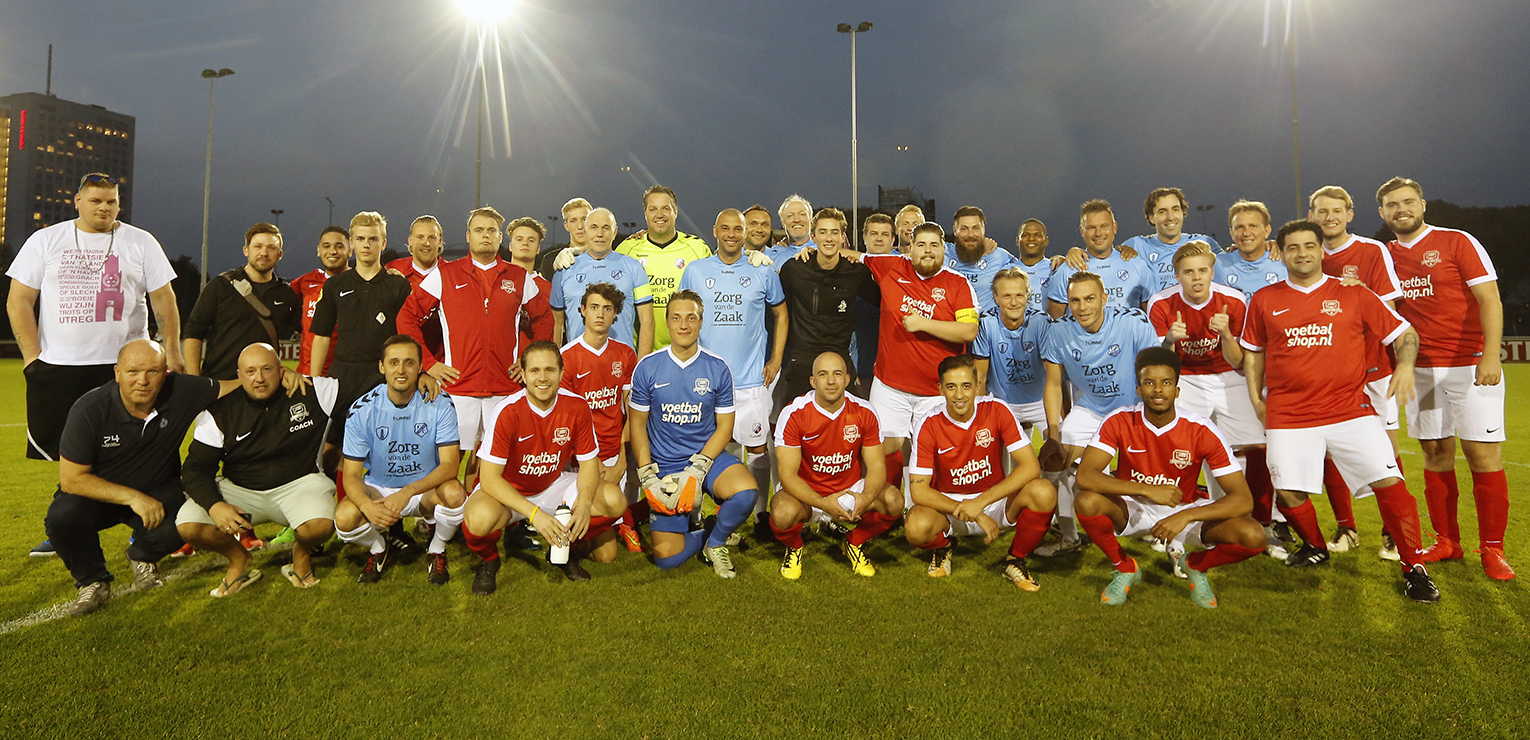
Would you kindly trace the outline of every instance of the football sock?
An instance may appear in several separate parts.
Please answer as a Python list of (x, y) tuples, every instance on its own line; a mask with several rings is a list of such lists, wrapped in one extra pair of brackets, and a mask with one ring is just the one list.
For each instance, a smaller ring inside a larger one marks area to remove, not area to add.
[(1094, 543), (1099, 546), (1115, 568), (1121, 572), (1135, 572), (1136, 564), (1134, 560), (1123, 557), (1114, 529), (1114, 523), (1107, 515), (1079, 516), (1077, 521)]
[(924, 550), (935, 550), (950, 546), (950, 539), (944, 532), (940, 532), (932, 541), (926, 543), (917, 545), (918, 548)]
[(1187, 565), (1192, 569), (1203, 573), (1214, 567), (1242, 561), (1260, 554), (1264, 550), (1247, 548), (1240, 545), (1228, 543), (1221, 543), (1207, 550), (1191, 553), (1187, 558)]
[(1406, 487), (1406, 483), (1401, 481), (1386, 487), (1371, 486), (1375, 492), (1385, 531), (1393, 537), (1405, 570), (1421, 562), (1421, 535), (1416, 501)]
[(1266, 450), (1262, 448), (1251, 448), (1245, 451), (1245, 476), (1254, 501), (1252, 516), (1259, 524), (1267, 526), (1272, 523), (1272, 511), (1274, 499), (1274, 489), (1268, 468)]
[(1396, 464), (1398, 469), (1398, 476), (1405, 479), (1405, 472), (1402, 461), (1400, 455), (1394, 458)]
[(485, 535), (476, 535), (464, 524), (462, 528), (464, 539), (469, 549), (485, 561), (497, 560), (500, 556), (498, 546), (503, 530), (496, 530)]
[(902, 478), (904, 465), (903, 452), (900, 450), (885, 454), (886, 479), (888, 484), (901, 488), (903, 484)]
[(1078, 541), (1078, 524), (1074, 509), (1075, 496), (1074, 492), (1075, 472), (1072, 468), (1064, 471), (1044, 474), (1045, 478), (1054, 485), (1057, 495), (1056, 511), (1058, 515), (1058, 526), (1063, 539), (1069, 541)]
[(612, 529), (618, 519), (613, 517), (591, 516), (586, 533), (582, 541), (590, 541)]
[(1025, 507), (1018, 514), (1013, 538), (1010, 550), (1010, 555), (1017, 558), (1025, 558), (1035, 548), (1044, 537), (1048, 529), (1054, 511), (1037, 512)]
[(1320, 549), (1326, 549), (1326, 543), (1320, 528), (1311, 499), (1309, 498), (1297, 506), (1289, 508), (1277, 500), (1276, 505), (1285, 517), (1288, 524), (1297, 531), (1307, 545)]
[[(1457, 510), (1459, 495), (1457, 476), (1454, 470), (1442, 472), (1426, 470), (1424, 494), (1431, 524), (1437, 536), (1447, 538), (1459, 543), (1459, 525), (1457, 517)], [(1479, 531), (1481, 515), (1479, 505)], [(1476, 481), (1474, 473), (1474, 490)]]
[[(757, 491), (771, 491), (771, 468), (769, 458), (766, 452), (753, 453), (749, 452), (746, 457), (746, 463), (756, 482)], [(768, 496), (757, 496), (751, 512), (758, 513), (765, 511)]]
[(860, 546), (871, 539), (888, 531), (896, 521), (897, 517), (872, 511), (863, 513), (859, 523), (847, 536), (849, 543), (856, 546)]
[(1353, 507), (1353, 499), (1349, 488), (1331, 459), (1325, 459), (1323, 469), (1323, 484), (1326, 492), (1338, 526), (1356, 529)]
[(370, 553), (375, 554), (383, 552), (386, 548), (386, 543), (383, 537), (370, 522), (364, 522), (358, 528), (349, 531), (337, 530), (338, 535), (343, 542), (350, 543), (360, 543), (367, 546)]
[(332, 476), (336, 484), (336, 499), (337, 503), (344, 500), (346, 495), (344, 485), (343, 474), (339, 471), (338, 471)]
[(1473, 473), (1473, 493), (1477, 509), (1480, 547), (1484, 549), (1502, 549), (1507, 520), (1509, 504), (1506, 474), (1503, 470), (1484, 473)]
[(432, 538), (426, 551), (433, 554), (445, 552), (447, 543), (456, 533), (463, 520), (465, 504), (454, 509), (438, 504), (434, 512), (436, 522)]
[(758, 493), (758, 489), (749, 489), (737, 493), (730, 498), (719, 503), (716, 516), (717, 520), (707, 544), (711, 548), (725, 545), (728, 539), (751, 515)]
[(772, 519), (770, 526), (771, 530), (778, 540), (789, 549), (800, 549), (804, 546), (802, 536), (803, 524), (799, 522), (791, 527), (784, 529), (777, 528)]
[(702, 530), (684, 532), (685, 542), (681, 552), (671, 556), (662, 558), (656, 557), (655, 562), (658, 567), (665, 570), (677, 568), (700, 550), (706, 533)]
[(647, 521), (650, 517), (652, 511), (651, 506), (645, 498), (640, 495), (639, 500), (629, 506), (628, 511), (629, 517), (628, 522), (632, 527), (637, 528), (641, 522)]

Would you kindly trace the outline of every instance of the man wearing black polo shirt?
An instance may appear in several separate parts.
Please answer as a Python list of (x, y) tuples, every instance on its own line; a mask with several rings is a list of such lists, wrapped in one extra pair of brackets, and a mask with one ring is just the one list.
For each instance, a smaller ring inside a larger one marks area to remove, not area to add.
[(87, 392), (70, 410), (60, 441), (59, 487), (44, 519), (48, 537), (75, 579), (79, 594), (67, 609), (72, 616), (94, 613), (110, 596), (113, 576), (107, 569), (98, 532), (123, 523), (133, 527), (134, 536), (127, 553), (134, 572), (136, 589), (160, 586), (156, 563), (183, 544), (174, 526), (174, 514), (185, 500), (179, 481), (179, 447), (192, 420), (221, 395), (238, 387), (238, 382), (167, 373), (167, 356), (159, 344), (150, 340), (135, 340), (120, 348), (113, 370), (116, 381)]
[(850, 341), (856, 324), (858, 296), (876, 305), (880, 294), (868, 268), (842, 256), (847, 228), (845, 216), (836, 208), (823, 208), (814, 216), (813, 239), (817, 246), (807, 252), (809, 257), (788, 259), (779, 271), (789, 318), (785, 355), (788, 359), (781, 373), (783, 378), (776, 386), (774, 410), (776, 415), (794, 399), (812, 390), (810, 383), (813, 361), (824, 352), (834, 352), (849, 359)]
[(289, 338), (299, 329), (300, 301), (288, 282), (274, 274), (283, 253), (282, 233), (275, 225), (263, 222), (253, 226), (246, 232), (243, 252), (247, 259), (246, 266), (225, 272), (210, 281), (198, 298), (184, 327), (183, 352), (187, 373), (222, 380), (236, 379), (238, 354), (249, 344), (263, 342), (276, 346), (281, 340)]

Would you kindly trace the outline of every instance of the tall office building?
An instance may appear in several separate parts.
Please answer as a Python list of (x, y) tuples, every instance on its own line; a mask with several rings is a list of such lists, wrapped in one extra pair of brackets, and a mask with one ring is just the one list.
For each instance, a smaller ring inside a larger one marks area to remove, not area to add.
[(923, 212), (926, 219), (930, 221), (936, 221), (935, 200), (924, 198), (923, 194), (910, 187), (885, 187), (878, 185), (878, 210), (889, 215), (894, 215), (902, 208), (908, 205), (918, 206)]
[(0, 140), (7, 143), (0, 155), (0, 241), (13, 255), (35, 230), (78, 216), (72, 202), (81, 176), (91, 172), (104, 172), (119, 179), (122, 204), (120, 219), (131, 223), (135, 124), (134, 117), (109, 111), (100, 106), (76, 103), (40, 93), (21, 93), (0, 98)]

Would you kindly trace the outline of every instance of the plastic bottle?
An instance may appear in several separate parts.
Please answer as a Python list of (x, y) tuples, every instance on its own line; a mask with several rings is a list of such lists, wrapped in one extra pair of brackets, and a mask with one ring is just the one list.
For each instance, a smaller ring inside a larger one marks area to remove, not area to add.
[[(553, 546), (549, 552), (549, 562), (555, 565), (565, 565), (569, 562), (570, 546)], [(560, 503), (554, 514), (556, 520), (566, 528), (572, 523), (572, 509), (565, 503)]]

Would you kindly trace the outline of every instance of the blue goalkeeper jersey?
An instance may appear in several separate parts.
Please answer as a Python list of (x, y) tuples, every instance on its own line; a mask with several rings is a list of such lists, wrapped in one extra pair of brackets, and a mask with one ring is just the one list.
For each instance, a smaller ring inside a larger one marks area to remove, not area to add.
[(1245, 259), (1240, 252), (1230, 251), (1218, 255), (1214, 271), (1214, 281), (1243, 292), (1247, 297), (1264, 287), (1286, 280), (1288, 275), (1287, 269), (1283, 262), (1269, 259), (1262, 253), (1257, 260), (1251, 262)]
[(676, 358), (670, 346), (639, 359), (633, 374), (629, 407), (648, 414), (646, 430), (649, 439), (652, 462), (659, 464), (661, 476), (684, 469), (691, 456), (700, 452), (717, 429), (716, 414), (734, 413), (734, 392), (732, 374), (725, 360), (703, 348), (683, 363)]
[[(1147, 300), (1157, 292), (1151, 266), (1142, 258), (1125, 259), (1113, 250), (1106, 258), (1097, 258), (1090, 254), (1088, 271), (1098, 275), (1103, 283), (1106, 305), (1123, 308), (1140, 309)], [(1067, 306), (1068, 302), (1068, 282), (1075, 271), (1064, 262), (1052, 275), (1048, 283), (1047, 298)]]
[(1019, 259), (1001, 247), (997, 247), (990, 253), (981, 257), (976, 263), (970, 265), (962, 262), (957, 255), (955, 244), (947, 243), (944, 265), (966, 278), (972, 286), (977, 297), (980, 316), (996, 315), (998, 311), (992, 288), (994, 275), (1006, 268), (1020, 266)]
[(764, 386), (763, 369), (769, 353), (767, 325), (770, 321), (770, 307), (779, 305), (785, 300), (780, 278), (772, 267), (754, 267), (742, 254), (733, 265), (725, 264), (719, 255), (687, 263), (678, 287), (699, 293), (703, 303), (703, 319), (700, 335), (701, 345), (724, 359), (732, 371), (735, 390)]
[(1190, 241), (1201, 241), (1207, 243), (1214, 253), (1221, 252), (1220, 247), (1214, 239), (1206, 235), (1182, 233), (1181, 238), (1172, 244), (1165, 243), (1155, 234), (1132, 237), (1124, 243), (1138, 252), (1138, 258), (1145, 260), (1151, 267), (1157, 283), (1149, 295), (1154, 294), (1164, 289), (1178, 285), (1173, 264), (1173, 258), (1176, 251)]
[(1075, 403), (1103, 416), (1118, 408), (1129, 406), (1137, 402), (1135, 383), (1135, 357), (1138, 352), (1149, 347), (1160, 346), (1160, 342), (1145, 313), (1137, 309), (1106, 309), (1099, 330), (1091, 334), (1070, 315), (1052, 321), (1043, 340), (1042, 360), (1062, 366), (1065, 377), (1075, 388)]
[(987, 394), (1013, 404), (1033, 403), (1041, 400), (1045, 383), (1045, 372), (1040, 354), (1050, 322), (1046, 314), (1028, 310), (1020, 326), (1012, 330), (1004, 325), (1001, 316), (982, 316), (979, 334), (971, 346), (971, 354), (975, 357), (988, 359)]
[(405, 407), (396, 406), (390, 399), (385, 382), (375, 387), (352, 403), (345, 424), (343, 454), (348, 459), (362, 461), (367, 469), (366, 482), (389, 488), (401, 488), (422, 478), (440, 464), (438, 446), (459, 443), (458, 421), (451, 397), (443, 393), (433, 401), (427, 401), (416, 392), (411, 392), (410, 401)]

